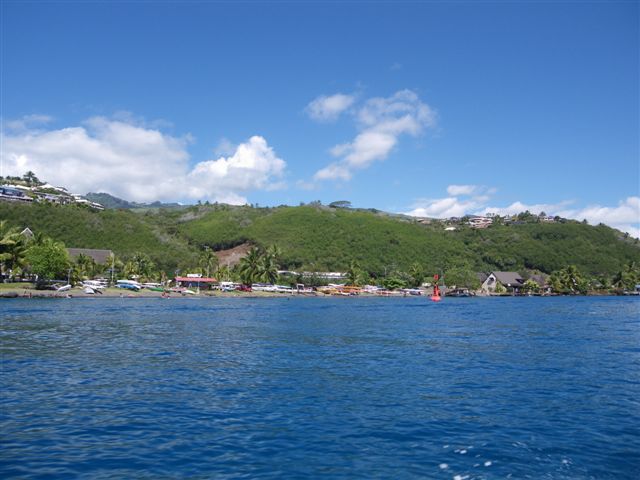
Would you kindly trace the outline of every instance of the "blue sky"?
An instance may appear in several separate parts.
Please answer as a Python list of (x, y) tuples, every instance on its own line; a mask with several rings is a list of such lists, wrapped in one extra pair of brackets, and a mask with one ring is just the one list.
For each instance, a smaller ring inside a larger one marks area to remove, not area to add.
[(268, 205), (347, 199), (357, 206), (436, 217), (491, 211), (507, 213), (526, 208), (608, 223), (637, 235), (640, 227), (639, 116), (639, 10), (637, 2), (246, 2), (3, 2), (2, 7), (2, 168), (4, 176), (32, 169), (41, 177), (81, 192), (101, 190), (134, 200), (211, 200)]

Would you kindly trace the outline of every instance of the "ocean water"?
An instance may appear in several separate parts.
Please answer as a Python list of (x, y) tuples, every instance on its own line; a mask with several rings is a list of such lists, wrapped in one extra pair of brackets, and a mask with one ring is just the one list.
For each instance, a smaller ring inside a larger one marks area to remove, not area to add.
[(439, 305), (422, 298), (125, 299), (0, 300), (1, 377), (0, 382), (0, 478), (299, 478), (588, 479), (640, 479), (640, 298), (508, 298), (444, 299)]

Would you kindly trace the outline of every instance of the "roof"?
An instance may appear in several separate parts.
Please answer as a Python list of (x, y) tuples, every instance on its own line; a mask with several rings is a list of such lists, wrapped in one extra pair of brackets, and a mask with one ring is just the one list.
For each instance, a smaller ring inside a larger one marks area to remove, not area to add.
[(515, 287), (522, 286), (524, 281), (521, 275), (517, 272), (498, 272), (494, 271), (492, 273), (496, 278), (499, 282), (505, 286), (513, 286)]
[(475, 275), (477, 275), (477, 277), (481, 283), (484, 283), (487, 278), (488, 278), (488, 274), (487, 274), (483, 272), (479, 272)]
[(547, 276), (543, 274), (533, 274), (535, 275), (531, 275), (530, 280), (531, 280), (535, 282), (541, 287), (545, 287), (547, 284)]
[(67, 248), (70, 257), (74, 258), (82, 254), (91, 257), (97, 263), (102, 264), (106, 264), (109, 260), (111, 255), (113, 254), (111, 250), (92, 249), (78, 248)]
[(204, 277), (182, 277), (178, 276), (174, 278), (176, 282), (181, 282), (202, 283), (216, 283), (219, 281), (218, 280), (214, 278)]

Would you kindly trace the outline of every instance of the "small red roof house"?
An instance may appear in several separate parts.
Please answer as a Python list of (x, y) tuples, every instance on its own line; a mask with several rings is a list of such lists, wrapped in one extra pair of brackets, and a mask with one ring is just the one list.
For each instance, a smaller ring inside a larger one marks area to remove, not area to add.
[(218, 283), (218, 280), (214, 278), (204, 277), (184, 277), (178, 276), (174, 279), (176, 283), (191, 284), (197, 284), (201, 283), (208, 284)]

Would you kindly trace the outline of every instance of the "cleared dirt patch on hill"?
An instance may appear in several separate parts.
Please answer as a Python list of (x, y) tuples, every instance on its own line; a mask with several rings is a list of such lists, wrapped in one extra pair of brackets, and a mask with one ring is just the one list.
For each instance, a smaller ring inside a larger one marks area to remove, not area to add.
[(245, 256), (252, 247), (252, 245), (248, 243), (244, 243), (233, 248), (224, 250), (216, 251), (215, 253), (218, 258), (220, 266), (227, 266), (232, 267), (239, 263), (241, 259)]

